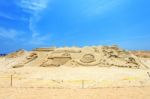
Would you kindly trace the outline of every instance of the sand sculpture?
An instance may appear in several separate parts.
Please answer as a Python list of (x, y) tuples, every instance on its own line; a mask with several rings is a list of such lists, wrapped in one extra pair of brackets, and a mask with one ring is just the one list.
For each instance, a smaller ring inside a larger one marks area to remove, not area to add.
[(96, 61), (95, 58), (95, 56), (91, 54), (87, 54), (83, 55), (83, 56), (80, 60), (81, 62), (86, 63), (90, 63)]
[(6, 57), (9, 58), (15, 58), (21, 56), (25, 54), (25, 50), (21, 49), (22, 50), (19, 50), (13, 53), (7, 55)]
[(42, 67), (55, 66), (59, 66), (63, 65), (70, 60), (71, 60), (71, 57), (69, 53), (60, 53), (60, 55), (55, 54), (51, 54), (47, 59), (44, 63), (43, 61), (43, 64), (41, 64)]
[(13, 66), (13, 68), (17, 68), (25, 66), (23, 65), (26, 64), (34, 60), (38, 57), (36, 53), (30, 53), (32, 54), (28, 54), (30, 55), (26, 57), (25, 60), (20, 63)]
[[(76, 47), (52, 48), (42, 48), (34, 49), (33, 51), (27, 52), (28, 54), (28, 56), (23, 59), (24, 60), (19, 63), (14, 65), (13, 63), (12, 67), (15, 68), (17, 68), (25, 66), (32, 66), (49, 67), (57, 67), (65, 65), (66, 66), (94, 66), (105, 67), (109, 67), (116, 66), (114, 67), (132, 68), (137, 68), (135, 69), (143, 68), (147, 68), (147, 66), (143, 65), (139, 59), (128, 51), (122, 49), (116, 46), (93, 46), (91, 47), (84, 47), (82, 48)], [(7, 55), (6, 58), (10, 58), (21, 57), (25, 54), (24, 51), (20, 51), (15, 53)]]

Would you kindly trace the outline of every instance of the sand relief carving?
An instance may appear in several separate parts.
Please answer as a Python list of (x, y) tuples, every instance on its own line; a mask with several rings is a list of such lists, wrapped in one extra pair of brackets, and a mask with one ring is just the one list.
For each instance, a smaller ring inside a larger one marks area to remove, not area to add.
[(47, 61), (46, 61), (42, 64), (40, 65), (43, 67), (56, 66), (58, 67), (59, 66), (63, 65), (68, 62), (68, 61), (72, 59), (69, 53), (61, 53), (61, 55), (59, 56), (54, 56), (56, 55), (48, 57)]
[(91, 54), (87, 53), (89, 54), (85, 54), (81, 57), (82, 58), (75, 61), (78, 65), (85, 66), (96, 66), (100, 64), (99, 58), (96, 58), (94, 54)]
[(27, 60), (25, 64), (26, 64), (36, 59), (38, 56), (36, 53), (31, 53), (27, 58)]
[(103, 47), (103, 51), (105, 55), (108, 59), (118, 60), (118, 63), (115, 63), (113, 60), (111, 64), (107, 63), (110, 65), (116, 66), (119, 67), (134, 68), (139, 68), (140, 65), (139, 65), (132, 56), (131, 58), (131, 54), (128, 52), (124, 50), (120, 49), (115, 46), (111, 47)]
[(26, 60), (23, 61), (23, 62), (13, 66), (13, 68), (17, 68), (22, 67), (26, 64), (36, 59), (38, 56), (36, 53), (31, 53), (27, 58), (26, 56)]
[(90, 63), (95, 61), (95, 56), (91, 54), (85, 54), (80, 60), (81, 62), (86, 63)]
[[(64, 48), (57, 48), (53, 51), (49, 52), (42, 52), (44, 53), (48, 55), (49, 56), (45, 56), (44, 55), (45, 59), (43, 59), (39, 57), (38, 59), (42, 61), (41, 63), (37, 64), (37, 66), (48, 67), (54, 66), (58, 67), (63, 65), (70, 66), (92, 66), (107, 67), (116, 66), (114, 67), (132, 68), (142, 68), (142, 66), (144, 67), (140, 62), (136, 56), (134, 56), (129, 52), (116, 47), (116, 46), (111, 47), (109, 46), (95, 47), (95, 46), (93, 47), (79, 48), (75, 49), (71, 48), (66, 49)], [(39, 54), (40, 57), (40, 52), (42, 56), (43, 55), (41, 52), (41, 51), (37, 52), (33, 52), (27, 57), (26, 58), (21, 64), (17, 64), (14, 68), (21, 67), (25, 66), (24, 65), (29, 63), (35, 60), (38, 56)], [(30, 65), (33, 63), (29, 64)], [(45, 48), (44, 50), (46, 50)], [(38, 53), (38, 55), (36, 54)]]
[(24, 66), (25, 65), (21, 63), (13, 66), (11, 67), (13, 68), (19, 68)]

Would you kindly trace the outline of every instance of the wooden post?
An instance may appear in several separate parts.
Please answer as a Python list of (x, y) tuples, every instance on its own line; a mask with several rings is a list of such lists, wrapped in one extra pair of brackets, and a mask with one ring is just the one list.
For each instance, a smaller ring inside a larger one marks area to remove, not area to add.
[(11, 79), (10, 84), (11, 88), (13, 84), (13, 78), (11, 74)]
[(82, 89), (84, 89), (84, 80), (82, 80)]

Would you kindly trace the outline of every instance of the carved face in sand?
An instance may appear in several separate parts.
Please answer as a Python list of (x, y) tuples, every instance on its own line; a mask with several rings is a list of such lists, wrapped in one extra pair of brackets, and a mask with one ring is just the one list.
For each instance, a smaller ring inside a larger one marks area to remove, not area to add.
[(90, 54), (87, 54), (83, 55), (83, 57), (79, 60), (82, 62), (86, 63), (90, 63), (95, 61), (95, 59), (94, 55)]

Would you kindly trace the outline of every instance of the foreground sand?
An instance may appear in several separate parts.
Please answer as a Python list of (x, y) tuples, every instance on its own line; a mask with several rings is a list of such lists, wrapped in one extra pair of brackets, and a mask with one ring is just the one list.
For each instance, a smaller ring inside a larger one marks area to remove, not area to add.
[(7, 71), (1, 71), (0, 76), (0, 87), (10, 87), (10, 79), (11, 81), (10, 75), (13, 74), (13, 87), (41, 87), (60, 88), (82, 88), (83, 82), (84, 84), (83, 88), (90, 88), (109, 87), (130, 87), (136, 86), (140, 87), (145, 86), (150, 86), (150, 78), (148, 74), (146, 73), (150, 73), (150, 69), (146, 69), (144, 70), (140, 69), (136, 69), (114, 68), (116, 67), (109, 68), (89, 67), (77, 67), (71, 68), (73, 67), (67, 67), (63, 66), (63, 67), (48, 68), (42, 67), (26, 67), (15, 69), (11, 69), (6, 72)]
[(57, 89), (39, 88), (0, 88), (0, 99), (150, 99), (150, 87), (128, 87), (126, 88), (109, 88), (91, 89)]
[[(5, 71), (1, 71), (0, 76), (0, 99), (150, 99), (150, 76), (146, 73), (150, 71), (149, 69), (134, 69), (116, 68), (112, 67), (112, 68), (87, 67), (78, 67), (74, 68), (66, 67), (51, 68), (33, 67), (22, 67), (24, 68), (12, 69)], [(11, 88), (10, 83), (10, 74), (11, 74), (14, 73), (13, 78), (13, 85)], [(84, 89), (82, 86), (82, 80), (84, 80)], [(58, 81), (64, 80), (64, 82), (62, 83)]]

